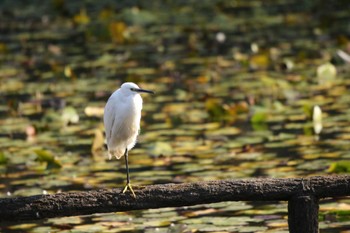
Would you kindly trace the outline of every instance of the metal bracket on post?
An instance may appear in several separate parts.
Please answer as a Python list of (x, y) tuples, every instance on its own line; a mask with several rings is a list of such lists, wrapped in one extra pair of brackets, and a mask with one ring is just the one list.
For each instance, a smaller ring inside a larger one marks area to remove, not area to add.
[(291, 198), (288, 202), (288, 217), (289, 233), (318, 233), (318, 215), (319, 207), (318, 198), (312, 195), (299, 195)]

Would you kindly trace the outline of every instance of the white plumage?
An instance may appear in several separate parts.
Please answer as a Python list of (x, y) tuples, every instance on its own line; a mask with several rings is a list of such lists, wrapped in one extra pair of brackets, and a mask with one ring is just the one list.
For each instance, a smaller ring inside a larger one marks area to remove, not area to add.
[(142, 99), (139, 93), (134, 91), (131, 91), (130, 88), (135, 88), (140, 89), (137, 85), (133, 83), (124, 83), (121, 88), (114, 92), (110, 97), (105, 107), (104, 120), (107, 141), (109, 160), (114, 156), (119, 159), (124, 155), (126, 147), (129, 150), (133, 148), (136, 142), (140, 127), (141, 114), (142, 106)]
[(117, 90), (111, 95), (106, 104), (104, 112), (104, 121), (107, 143), (109, 159), (111, 159), (113, 156), (119, 159), (124, 155), (126, 164), (127, 174), (127, 185), (124, 190), (125, 191), (129, 187), (135, 197), (135, 195), (132, 189), (129, 181), (128, 156), (128, 151), (132, 149), (135, 145), (140, 128), (141, 113), (142, 107), (142, 99), (140, 93), (152, 93), (154, 92), (139, 88), (136, 84), (130, 82), (126, 82)]

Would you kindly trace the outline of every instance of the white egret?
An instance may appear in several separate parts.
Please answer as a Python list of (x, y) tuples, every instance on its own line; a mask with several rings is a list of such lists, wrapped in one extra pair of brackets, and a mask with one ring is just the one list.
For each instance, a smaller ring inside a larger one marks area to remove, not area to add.
[(111, 95), (106, 104), (104, 111), (104, 121), (107, 143), (109, 159), (111, 159), (113, 156), (119, 159), (124, 155), (127, 175), (127, 183), (123, 191), (124, 194), (128, 188), (129, 188), (135, 198), (136, 196), (131, 185), (129, 176), (128, 157), (128, 151), (134, 147), (140, 129), (140, 125), (142, 104), (142, 99), (140, 93), (148, 93), (155, 94), (151, 91), (142, 89), (134, 83), (127, 82), (122, 84), (120, 88)]

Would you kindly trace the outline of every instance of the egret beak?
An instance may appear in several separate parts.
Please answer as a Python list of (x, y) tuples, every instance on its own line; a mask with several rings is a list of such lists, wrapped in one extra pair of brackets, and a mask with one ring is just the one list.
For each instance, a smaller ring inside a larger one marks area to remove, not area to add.
[(142, 89), (141, 88), (137, 89), (135, 87), (134, 91), (141, 93), (144, 93), (155, 94), (153, 91)]

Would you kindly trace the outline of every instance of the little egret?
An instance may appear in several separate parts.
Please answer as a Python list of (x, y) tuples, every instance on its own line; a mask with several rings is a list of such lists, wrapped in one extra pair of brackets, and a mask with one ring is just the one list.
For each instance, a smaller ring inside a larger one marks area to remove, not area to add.
[(124, 155), (127, 175), (127, 183), (123, 191), (124, 194), (128, 188), (129, 188), (135, 198), (136, 196), (131, 185), (129, 176), (128, 157), (128, 151), (134, 147), (140, 129), (140, 125), (142, 104), (142, 99), (140, 93), (148, 93), (155, 94), (151, 91), (142, 89), (134, 83), (127, 82), (122, 84), (120, 88), (111, 95), (106, 104), (104, 111), (104, 121), (107, 143), (109, 159), (113, 156), (119, 159)]

